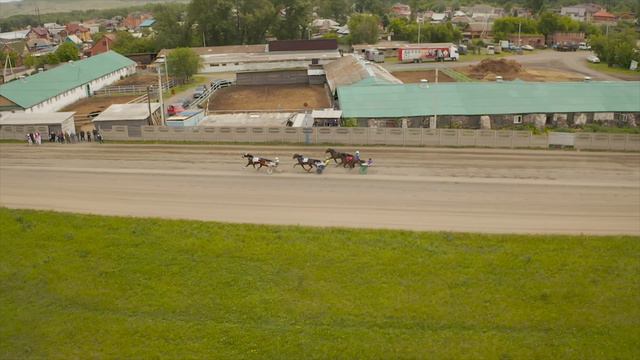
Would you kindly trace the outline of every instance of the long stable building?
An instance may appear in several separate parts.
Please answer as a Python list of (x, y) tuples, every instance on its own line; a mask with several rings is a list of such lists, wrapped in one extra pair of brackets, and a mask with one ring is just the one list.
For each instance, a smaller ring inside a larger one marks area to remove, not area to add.
[(136, 63), (114, 51), (110, 51), (99, 55), (82, 60), (61, 65), (55, 68), (4, 84), (0, 86), (0, 114), (14, 112), (40, 113), (57, 111), (83, 98), (91, 96), (94, 92), (136, 72)]
[(637, 126), (640, 122), (640, 82), (587, 82), (537, 83), (514, 81), (510, 82), (478, 83), (403, 84), (361, 82), (348, 86), (338, 86), (338, 99), (344, 118), (357, 118), (361, 126), (396, 127), (400, 126), (442, 128), (499, 128), (528, 123), (541, 127), (548, 125), (561, 127), (586, 124), (595, 121), (611, 122), (619, 126)]

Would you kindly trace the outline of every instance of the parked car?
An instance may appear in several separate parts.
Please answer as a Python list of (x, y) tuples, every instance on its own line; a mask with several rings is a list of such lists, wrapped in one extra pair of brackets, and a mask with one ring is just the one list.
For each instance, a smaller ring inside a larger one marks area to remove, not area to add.
[(218, 88), (230, 86), (232, 83), (232, 81), (223, 79), (219, 80), (215, 80), (211, 82), (211, 88)]
[(522, 48), (523, 50), (532, 51), (534, 50), (534, 47), (530, 45), (523, 45)]
[(195, 90), (193, 94), (193, 98), (196, 99), (197, 99), (203, 96), (207, 89), (206, 86), (202, 85), (203, 86), (198, 86)]
[(563, 43), (558, 45), (556, 49), (559, 51), (575, 51), (578, 49), (578, 45), (575, 43)]
[(168, 115), (173, 116), (185, 111), (185, 108), (181, 105), (183, 104), (173, 104), (168, 106), (167, 111)]
[(589, 62), (594, 63), (600, 63), (600, 60), (597, 56), (593, 55), (592, 55), (587, 58), (588, 63)]
[(585, 42), (580, 42), (578, 46), (578, 49), (581, 50), (591, 50), (591, 47)]

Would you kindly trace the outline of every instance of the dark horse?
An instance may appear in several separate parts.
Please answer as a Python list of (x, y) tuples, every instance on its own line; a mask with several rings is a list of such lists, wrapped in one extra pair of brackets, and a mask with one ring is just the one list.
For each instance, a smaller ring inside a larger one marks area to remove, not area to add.
[[(307, 158), (302, 155), (298, 154), (294, 154), (292, 158), (297, 160), (297, 162), (292, 166), (300, 165), (305, 171), (309, 172), (313, 169), (314, 165), (316, 168), (318, 163), (322, 163), (322, 161), (317, 159)], [(307, 168), (308, 165), (308, 170)]]
[(252, 165), (255, 169), (257, 164), (258, 165), (260, 166), (256, 169), (258, 170), (263, 167), (268, 167), (270, 163), (274, 163), (275, 162), (269, 159), (257, 157), (251, 154), (246, 153), (241, 157), (246, 158), (247, 158), (248, 162), (246, 166), (244, 167), (249, 167), (247, 166)]
[[(347, 153), (341, 152), (339, 152), (332, 148), (328, 148), (325, 152), (325, 154), (329, 154), (330, 155), (326, 158), (334, 161), (335, 163), (339, 165), (344, 165), (347, 158), (348, 157), (353, 155)], [(338, 163), (337, 159), (340, 159), (340, 163)]]
[(348, 154), (347, 155), (343, 161), (343, 167), (347, 168), (348, 167), (352, 169), (356, 166), (360, 166), (361, 164), (365, 163), (365, 161), (361, 159), (357, 159), (355, 156)]

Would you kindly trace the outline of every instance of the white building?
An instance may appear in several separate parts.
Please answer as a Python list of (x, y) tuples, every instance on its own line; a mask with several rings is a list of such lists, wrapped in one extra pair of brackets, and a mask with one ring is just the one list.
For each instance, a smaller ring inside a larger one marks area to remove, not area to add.
[(62, 65), (50, 70), (0, 85), (0, 116), (7, 113), (20, 112), (34, 113), (55, 112), (83, 98), (91, 96), (94, 92), (136, 72), (136, 63), (120, 54), (110, 51), (90, 58)]

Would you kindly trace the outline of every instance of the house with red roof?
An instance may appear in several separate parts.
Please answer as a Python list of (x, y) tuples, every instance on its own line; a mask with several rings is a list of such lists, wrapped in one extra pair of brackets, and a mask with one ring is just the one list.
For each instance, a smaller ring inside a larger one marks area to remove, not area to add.
[(114, 47), (112, 46), (116, 40), (116, 34), (106, 34), (104, 37), (94, 44), (94, 45), (90, 50), (90, 56), (94, 56), (103, 53), (107, 52)]
[(90, 29), (78, 23), (70, 23), (65, 26), (66, 30), (67, 36), (72, 35), (74, 35), (84, 42), (89, 42), (93, 39), (91, 39), (91, 34)]
[(617, 17), (614, 15), (608, 12), (605, 9), (601, 9), (601, 10), (593, 14), (592, 19), (593, 22), (599, 24), (606, 24), (615, 25), (617, 22)]

